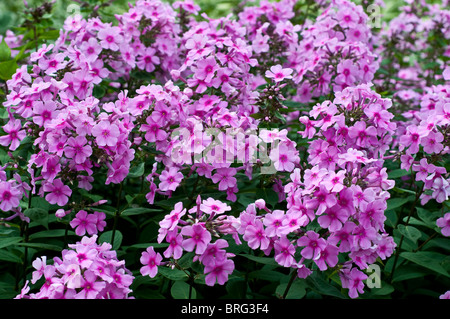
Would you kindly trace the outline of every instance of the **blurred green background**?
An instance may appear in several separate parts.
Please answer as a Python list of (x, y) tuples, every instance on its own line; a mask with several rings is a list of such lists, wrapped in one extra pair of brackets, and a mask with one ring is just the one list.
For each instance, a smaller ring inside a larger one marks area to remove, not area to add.
[[(6, 30), (19, 26), (23, 21), (23, 13), (25, 6), (23, 0), (0, 0), (0, 34), (4, 34)], [(209, 16), (214, 18), (226, 15), (231, 12), (232, 8), (239, 4), (242, 0), (194, 0), (194, 2), (200, 6), (203, 12), (206, 12)], [(76, 4), (76, 2), (69, 0), (56, 0), (52, 17), (55, 26), (60, 26), (68, 15), (73, 12), (69, 12), (70, 4)], [(114, 0), (113, 5), (101, 11), (103, 18), (106, 15), (113, 19), (113, 14), (120, 14), (128, 9), (128, 2), (134, 3), (136, 0)], [(397, 15), (399, 7), (406, 3), (402, 0), (385, 0), (386, 5), (382, 10), (382, 15), (384, 20), (389, 20)], [(29, 6), (34, 7), (38, 6), (44, 2), (44, 0), (27, 0)], [(95, 3), (107, 2), (109, 0), (88, 0), (88, 2)], [(260, 1), (256, 0), (250, 3), (252, 6)], [(166, 2), (172, 3), (176, 0), (162, 0)], [(356, 4), (361, 2), (356, 0)], [(271, 1), (278, 1), (276, 0), (268, 0)]]

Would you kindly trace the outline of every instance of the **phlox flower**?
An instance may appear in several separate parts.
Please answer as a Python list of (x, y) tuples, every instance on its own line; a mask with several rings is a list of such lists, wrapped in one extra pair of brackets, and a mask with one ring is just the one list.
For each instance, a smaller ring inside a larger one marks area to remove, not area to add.
[(204, 272), (206, 274), (205, 279), (205, 283), (209, 286), (213, 286), (216, 282), (220, 285), (223, 285), (228, 280), (228, 276), (234, 271), (234, 262), (229, 259), (216, 259), (211, 263), (205, 265)]
[(83, 136), (79, 136), (75, 137), (70, 137), (67, 142), (67, 146), (64, 148), (64, 152), (67, 158), (74, 159), (75, 163), (80, 164), (86, 161), (87, 158), (92, 154), (92, 150), (91, 146), (87, 143), (87, 139)]
[(320, 251), (319, 255), (315, 258), (314, 257), (314, 261), (317, 265), (321, 271), (323, 271), (327, 269), (327, 263), (329, 267), (335, 267), (338, 261), (338, 256), (339, 250), (336, 246), (329, 244), (328, 243), (324, 249)]
[(63, 183), (60, 178), (52, 181), (54, 182), (52, 183), (45, 183), (43, 187), (43, 190), (48, 193), (45, 197), (46, 200), (51, 204), (56, 204), (60, 206), (62, 206), (66, 205), (72, 193), (72, 192), (69, 186), (63, 184)]
[(119, 44), (121, 44), (123, 40), (123, 36), (121, 34), (121, 29), (120, 27), (112, 26), (114, 27), (109, 27), (102, 29), (98, 32), (98, 37), (100, 40), (100, 45), (105, 49), (109, 49), (113, 51), (118, 51), (119, 49)]
[(4, 131), (8, 135), (0, 136), (0, 145), (7, 146), (9, 145), (9, 149), (12, 151), (16, 150), (20, 144), (20, 141), (24, 139), (26, 135), (26, 134), (25, 130), (21, 129), (22, 128), (21, 121), (17, 119), (12, 119), (14, 120), (10, 120), (7, 124), (2, 127)]
[(97, 281), (97, 277), (94, 272), (90, 271), (91, 270), (86, 270), (81, 278), (81, 286), (82, 290), (75, 295), (74, 298), (77, 299), (96, 299), (97, 293), (98, 295), (100, 291), (106, 287), (106, 283), (105, 282)]
[(169, 258), (173, 256), (174, 259), (178, 259), (182, 256), (183, 252), (182, 241), (183, 243), (183, 236), (180, 234), (178, 234), (178, 231), (179, 230), (175, 229), (171, 231), (168, 231), (166, 236), (166, 240), (169, 244), (169, 246), (163, 253), (164, 257)]
[(277, 83), (282, 81), (286, 79), (292, 79), (292, 77), (293, 69), (289, 68), (284, 68), (280, 65), (275, 65), (270, 68), (270, 72), (268, 69), (265, 73), (265, 76), (272, 79)]
[(279, 264), (285, 267), (290, 267), (295, 261), (293, 256), (295, 252), (295, 248), (289, 240), (284, 236), (279, 239), (275, 241), (274, 245), (275, 255), (275, 261)]
[(83, 236), (86, 232), (90, 235), (96, 234), (97, 232), (97, 219), (96, 215), (92, 214), (88, 214), (85, 210), (80, 210), (76, 215), (76, 217), (70, 222), (70, 226), (75, 229), (75, 233), (79, 236)]
[(364, 294), (364, 285), (363, 281), (367, 279), (368, 276), (356, 268), (352, 268), (351, 271), (347, 269), (342, 270), (340, 274), (340, 278), (342, 283), (342, 288), (349, 288), (349, 294), (350, 298), (357, 298), (359, 294)]
[(112, 124), (108, 121), (101, 121), (92, 128), (92, 136), (96, 137), (96, 141), (99, 146), (110, 146), (112, 147), (116, 145), (119, 137), (120, 133), (119, 129), (116, 124)]
[(280, 143), (277, 148), (272, 149), (268, 157), (273, 161), (274, 168), (278, 171), (286, 171), (290, 172), (294, 170), (295, 164), (298, 160), (297, 150), (291, 148), (284, 143)]
[(320, 238), (319, 234), (313, 231), (307, 231), (305, 236), (303, 236), (297, 240), (297, 245), (306, 247), (302, 249), (301, 254), (304, 258), (309, 259), (314, 259), (320, 256), (320, 252), (326, 248), (327, 244), (325, 238)]
[(211, 240), (211, 236), (210, 232), (205, 229), (203, 225), (197, 224), (189, 225), (182, 228), (181, 233), (184, 237), (185, 236), (189, 238), (184, 239), (182, 245), (185, 250), (190, 252), (195, 250), (195, 254), (202, 254), (206, 249), (208, 244)]
[(4, 211), (5, 212), (9, 211), (14, 208), (19, 206), (22, 195), (21, 191), (15, 187), (9, 182), (4, 181), (0, 181), (0, 209)]
[(144, 266), (140, 268), (140, 273), (144, 276), (148, 275), (152, 278), (155, 277), (158, 271), (158, 267), (161, 263), (162, 259), (162, 256), (158, 253), (155, 252), (153, 247), (149, 247), (145, 250), (147, 251), (142, 252), (140, 259), (141, 264), (145, 265)]
[(174, 209), (169, 213), (171, 214), (166, 215), (163, 220), (159, 222), (159, 226), (162, 228), (170, 230), (174, 230), (178, 223), (178, 222), (182, 216), (186, 213), (186, 208), (183, 208), (183, 202), (179, 202), (175, 204)]
[(231, 210), (231, 207), (224, 203), (218, 200), (216, 200), (210, 197), (209, 199), (203, 200), (202, 204), (200, 206), (200, 210), (207, 214), (211, 215), (212, 214), (222, 214), (226, 212)]
[(219, 183), (219, 185), (218, 189), (222, 191), (235, 186), (237, 181), (235, 177), (234, 176), (237, 172), (235, 168), (218, 168), (215, 173), (211, 178), (214, 183)]
[(265, 232), (263, 224), (260, 220), (255, 220), (254, 222), (246, 227), (243, 237), (244, 240), (247, 241), (248, 245), (251, 249), (255, 249), (260, 248), (261, 250), (265, 250), (269, 247), (270, 241)]
[(184, 177), (182, 173), (178, 171), (179, 170), (175, 167), (170, 167), (169, 170), (164, 170), (159, 177), (159, 178), (161, 182), (159, 185), (159, 189), (163, 191), (175, 191)]
[(443, 217), (438, 218), (436, 221), (436, 225), (441, 228), (441, 234), (447, 237), (450, 237), (450, 213), (446, 213)]

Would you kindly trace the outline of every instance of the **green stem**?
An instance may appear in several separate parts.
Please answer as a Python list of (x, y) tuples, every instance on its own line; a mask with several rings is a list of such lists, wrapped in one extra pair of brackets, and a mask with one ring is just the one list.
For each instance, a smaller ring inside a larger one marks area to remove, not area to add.
[(293, 283), (297, 276), (297, 273), (294, 269), (294, 272), (293, 270), (289, 281), (285, 291), (282, 297), (282, 299), (286, 299), (288, 293)]
[[(394, 261), (392, 271), (389, 277), (389, 280), (392, 284), (392, 280), (393, 280), (396, 267), (403, 242), (404, 238), (404, 237), (403, 233), (400, 238), (400, 241), (398, 247), (397, 247)], [(417, 203), (424, 189), (424, 184), (423, 184), (420, 190), (416, 193), (416, 197), (414, 201), (408, 214), (407, 221), (406, 219), (405, 226), (407, 226), (408, 225), (411, 217), (415, 209)]]
[(123, 187), (123, 180), (120, 184), (119, 189), (117, 202), (116, 211), (114, 217), (114, 221), (113, 225), (111, 241), (111, 245), (113, 245), (114, 242), (117, 225), (120, 214), (120, 201), (122, 193)]

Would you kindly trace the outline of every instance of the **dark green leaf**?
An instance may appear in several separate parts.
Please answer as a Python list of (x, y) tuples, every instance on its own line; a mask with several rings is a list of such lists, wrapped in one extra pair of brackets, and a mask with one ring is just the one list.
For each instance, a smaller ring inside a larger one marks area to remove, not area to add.
[(4, 38), (0, 44), (0, 62), (2, 62), (7, 61), (11, 59), (11, 51), (9, 47), (6, 43)]
[(168, 267), (158, 267), (158, 273), (171, 280), (178, 281), (182, 280), (186, 280), (188, 279), (188, 275), (183, 271), (178, 269), (172, 269)]
[(446, 270), (442, 265), (442, 264), (447, 256), (438, 253), (432, 252), (419, 251), (417, 252), (401, 252), (400, 256), (416, 264), (426, 268), (434, 271), (445, 276), (450, 277), (450, 276)]
[(140, 207), (136, 207), (134, 208), (129, 208), (125, 210), (121, 213), (121, 216), (128, 216), (146, 214), (146, 213), (161, 212), (162, 210), (163, 209), (159, 209)]
[(13, 245), (17, 243), (18, 243), (24, 239), (21, 237), (0, 237), (0, 248), (9, 247), (7, 246)]
[(241, 254), (239, 255), (258, 263), (269, 265), (278, 266), (278, 264), (273, 258), (267, 257), (261, 257), (255, 256), (248, 254)]
[(145, 167), (145, 163), (143, 162), (136, 166), (132, 167), (128, 175), (129, 178), (134, 178), (141, 177), (144, 173)]
[[(115, 230), (114, 243), (112, 243), (112, 248), (113, 250), (117, 250), (119, 249), (123, 239), (123, 237), (122, 233), (118, 230), (117, 229)], [(112, 236), (113, 232), (112, 230), (110, 231), (104, 232), (99, 238), (99, 243), (101, 243), (106, 242), (111, 244)]]
[[(29, 208), (24, 211), (24, 215), (30, 218), (31, 222), (33, 222), (38, 225), (41, 225), (48, 229), (48, 217), (49, 213), (45, 210), (40, 208)], [(32, 227), (32, 225), (29, 226)]]
[(417, 241), (421, 236), (421, 232), (416, 228), (412, 226), (406, 226), (402, 224), (401, 224), (397, 227), (401, 234), (410, 239), (415, 243), (417, 243)]
[(16, 61), (14, 60), (10, 60), (8, 61), (0, 62), (0, 79), (6, 81), (12, 78), (12, 77), (15, 73), (18, 67), (18, 65)]
[(18, 256), (11, 252), (4, 249), (0, 249), (0, 260), (9, 262), (18, 263), (22, 263), (22, 261)]
[[(171, 290), (171, 294), (174, 299), (188, 299), (190, 298), (195, 299), (196, 297), (196, 292), (195, 288), (191, 287), (190, 285), (183, 281), (176, 281), (172, 286)], [(191, 295), (190, 297), (189, 293), (191, 289)]]

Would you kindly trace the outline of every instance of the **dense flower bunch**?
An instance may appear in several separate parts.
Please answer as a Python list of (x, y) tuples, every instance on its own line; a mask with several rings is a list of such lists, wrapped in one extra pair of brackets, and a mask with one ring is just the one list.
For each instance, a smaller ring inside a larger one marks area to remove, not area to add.
[[(172, 260), (179, 260), (185, 252), (194, 252), (194, 261), (199, 261), (204, 267), (205, 279), (205, 283), (210, 286), (214, 286), (216, 282), (222, 286), (228, 279), (228, 275), (232, 273), (234, 269), (234, 263), (230, 258), (235, 255), (225, 252), (228, 245), (227, 241), (218, 237), (228, 234), (232, 234), (238, 244), (240, 242), (233, 224), (235, 221), (233, 217), (224, 214), (232, 209), (226, 203), (210, 198), (202, 201), (199, 195), (196, 202), (197, 205), (188, 210), (184, 208), (182, 202), (177, 203), (174, 208), (159, 224), (160, 226), (158, 238), (158, 242), (166, 241), (169, 245), (162, 255), (167, 259), (172, 259), (169, 261), (162, 261), (162, 256), (154, 251), (153, 247), (149, 247), (146, 251), (142, 253), (141, 262), (144, 266), (141, 270), (142, 275), (148, 275), (153, 278), (156, 274), (160, 265), (166, 266), (171, 264)], [(220, 238), (215, 240), (212, 238)]]
[[(342, 263), (340, 273), (343, 284), (353, 298), (362, 292), (362, 280), (368, 277), (357, 268), (364, 270), (378, 258), (385, 259), (391, 255), (396, 245), (391, 237), (384, 231), (386, 200), (391, 196), (387, 191), (395, 185), (387, 177), (386, 168), (383, 168), (383, 157), (391, 141), (391, 136), (395, 129), (395, 124), (390, 121), (393, 116), (388, 110), (392, 105), (390, 99), (383, 99), (366, 85), (347, 88), (337, 93), (333, 102), (327, 101), (315, 105), (310, 115), (313, 119), (304, 116), (299, 119), (307, 128), (299, 133), (314, 141), (310, 141), (308, 165), (302, 168), (295, 168), (284, 188), (286, 193), (287, 211), (279, 210), (270, 211), (265, 205), (264, 200), (257, 202), (240, 215), (238, 231), (248, 243), (250, 248), (263, 250), (268, 256), (274, 249), (275, 259), (281, 266), (297, 268), (299, 277), (304, 278), (312, 273), (311, 267), (314, 263), (321, 271), (337, 266), (339, 254), (345, 254), (348, 259)], [(295, 260), (296, 250), (300, 251), (301, 260)]]
[(27, 282), (21, 293), (17, 298), (32, 299), (128, 299), (131, 291), (129, 288), (134, 278), (129, 270), (125, 268), (125, 261), (118, 261), (115, 250), (111, 250), (111, 245), (107, 243), (97, 244), (97, 235), (90, 237), (83, 237), (80, 242), (73, 244), (69, 244), (69, 249), (62, 250), (62, 259), (58, 257), (53, 258), (54, 264), (47, 264), (47, 258), (44, 256), (35, 260), (32, 264), (35, 270), (32, 275), (31, 284), (36, 283), (44, 275), (45, 281), (39, 291), (40, 292), (28, 294), (29, 288)]

